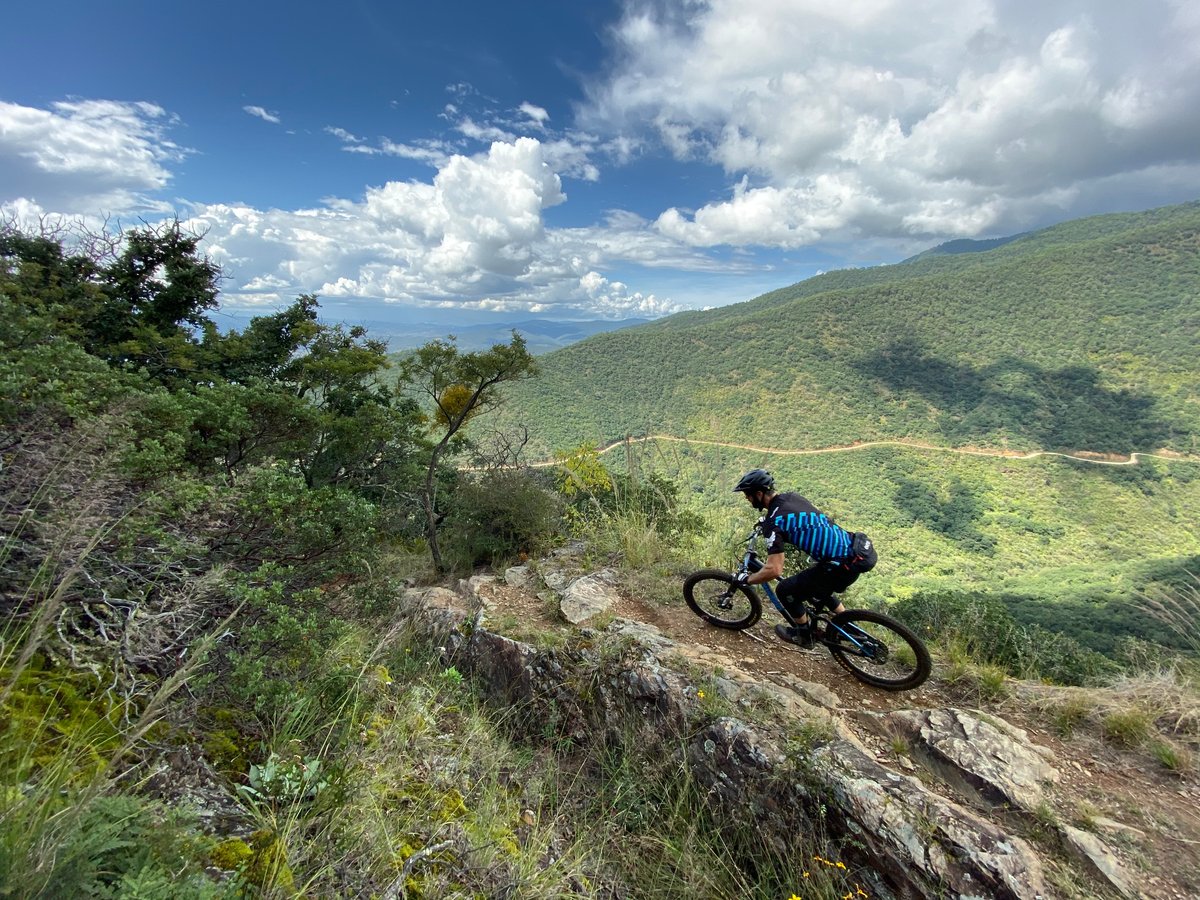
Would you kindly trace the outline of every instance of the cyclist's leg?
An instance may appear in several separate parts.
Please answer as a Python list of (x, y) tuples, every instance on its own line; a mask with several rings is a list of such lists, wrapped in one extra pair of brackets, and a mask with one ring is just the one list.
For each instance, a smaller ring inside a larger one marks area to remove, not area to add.
[(823, 597), (818, 597), (817, 601), (829, 608), (835, 614), (843, 612), (845, 607), (839, 598), (834, 597), (834, 594), (840, 594), (847, 590), (858, 578), (860, 573), (850, 571), (837, 565), (837, 567), (830, 567), (822, 585), (827, 588), (826, 592)]
[(801, 627), (807, 627), (809, 621), (805, 604), (815, 599), (816, 593), (819, 588), (820, 566), (814, 565), (796, 574), (781, 580), (776, 587), (776, 593), (782, 604)]

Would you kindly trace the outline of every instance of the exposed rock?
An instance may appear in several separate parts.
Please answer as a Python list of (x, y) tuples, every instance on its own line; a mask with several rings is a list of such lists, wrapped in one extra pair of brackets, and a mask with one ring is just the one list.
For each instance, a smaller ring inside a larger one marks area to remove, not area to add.
[(493, 575), (475, 575), (465, 579), (460, 579), (458, 586), (459, 592), (471, 597), (478, 597), (483, 600), (483, 595), (480, 590), (489, 585), (496, 583), (497, 577)]
[(968, 897), (1030, 900), (1047, 894), (1040, 861), (1029, 845), (969, 810), (933, 793), (918, 780), (887, 769), (874, 760), (827, 711), (810, 706), (793, 691), (778, 685), (752, 685), (749, 676), (725, 659), (721, 692), (772, 691), (796, 718), (820, 721), (829, 738), (789, 745), (786, 732), (729, 718), (705, 721), (691, 678), (671, 665), (683, 650), (649, 629), (620, 624), (616, 635), (623, 639), (618, 660), (583, 646), (564, 650), (539, 650), (467, 622), (467, 610), (438, 604), (446, 598), (431, 591), (405, 593), (405, 612), (416, 627), (443, 638), (448, 661), (471, 674), (498, 699), (581, 746), (633, 739), (644, 753), (684, 753), (716, 809), (731, 823), (754, 826), (768, 841), (786, 850), (798, 835), (824, 831), (847, 860), (855, 859), (881, 875), (871, 894), (879, 898)]
[(1133, 826), (1102, 816), (1097, 816), (1092, 819), (1093, 824), (1106, 832), (1115, 833), (1123, 833), (1141, 836), (1145, 835), (1144, 831)]
[(1009, 834), (970, 811), (929, 791), (919, 780), (888, 770), (854, 746), (838, 741), (814, 755), (828, 758), (830, 765), (815, 768), (844, 811), (847, 830), (868, 846), (873, 865), (885, 867), (892, 881), (909, 884), (924, 896), (940, 896), (947, 891), (959, 897), (1017, 898), (1039, 899), (1046, 890), (1040, 859), (1026, 842)]
[(541, 572), (542, 578), (546, 585), (553, 591), (557, 593), (563, 593), (571, 582), (573, 577), (562, 571), (558, 570), (549, 570)]
[(583, 623), (608, 610), (620, 600), (620, 595), (602, 575), (588, 575), (572, 581), (563, 593), (560, 608), (565, 618), (573, 624)]
[(1058, 827), (1065, 847), (1078, 859), (1125, 897), (1138, 897), (1139, 893), (1132, 887), (1123, 873), (1118, 861), (1097, 836), (1064, 823)]
[(1048, 751), (1032, 744), (1025, 732), (991, 715), (987, 721), (974, 714), (959, 709), (913, 709), (893, 712), (882, 717), (893, 729), (911, 742), (915, 751), (927, 757), (933, 765), (937, 774), (956, 787), (967, 786), (991, 803), (1014, 806), (1028, 812), (1034, 812), (1044, 800), (1043, 783), (1057, 783), (1061, 773), (1047, 761)]
[(631, 639), (648, 648), (657, 656), (663, 652), (675, 648), (675, 643), (668, 638), (655, 626), (626, 619), (615, 619), (606, 630), (611, 634)]
[(519, 588), (525, 587), (530, 584), (532, 578), (532, 574), (529, 564), (507, 568), (504, 573), (504, 580), (507, 585)]
[(402, 596), (402, 604), (408, 604), (417, 603), (430, 608), (458, 614), (465, 618), (469, 613), (466, 596), (442, 587), (430, 587), (422, 589), (408, 589)]
[(840, 701), (836, 694), (826, 686), (820, 683), (805, 681), (791, 674), (777, 676), (782, 683), (808, 701), (833, 711), (840, 707)]

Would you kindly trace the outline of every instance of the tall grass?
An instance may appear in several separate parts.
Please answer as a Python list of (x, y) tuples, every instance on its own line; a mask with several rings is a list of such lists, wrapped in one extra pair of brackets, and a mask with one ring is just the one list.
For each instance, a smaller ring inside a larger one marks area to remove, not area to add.
[(1160, 586), (1154, 592), (1139, 595), (1147, 612), (1176, 634), (1200, 667), (1200, 577), (1190, 572), (1185, 574), (1188, 581), (1172, 590)]
[[(334, 713), (319, 720), (310, 715), (318, 706), (300, 701), (296, 715), (274, 723), (263, 753), (297, 765), (323, 765), (319, 791), (277, 789), (269, 797), (241, 791), (249, 832), (236, 877), (271, 896), (293, 890), (314, 896), (372, 893), (379, 897), (516, 896), (532, 899), (608, 896), (636, 898), (756, 898), (845, 896), (847, 874), (806, 864), (820, 849), (803, 834), (791, 848), (770, 847), (749, 824), (720, 819), (706, 804), (706, 792), (676, 754), (644, 749), (631, 737), (617, 745), (584, 749), (559, 741), (539, 725), (546, 712), (493, 706), (468, 678), (445, 666), (437, 649), (395, 630), (372, 644), (361, 627), (326, 656), (325, 670), (309, 680), (312, 685), (338, 672), (345, 673), (344, 694)], [(273, 870), (253, 866), (269, 844)]]
[[(15, 449), (0, 475), (5, 500), (0, 510), (0, 595), (6, 607), (0, 635), (0, 897), (140, 896), (147, 897), (214, 897), (218, 889), (202, 876), (203, 856), (188, 817), (135, 794), (144, 740), (163, 720), (175, 695), (187, 686), (234, 615), (183, 645), (182, 662), (166, 677), (128, 679), (131, 617), (118, 626), (91, 613), (89, 602), (109, 609), (102, 574), (113, 559), (97, 560), (97, 549), (111, 541), (139, 500), (116, 474), (105, 444), (111, 439), (110, 424), (102, 420), (58, 439), (30, 429), (10, 443)], [(168, 610), (173, 589), (202, 604), (220, 580), (219, 571), (188, 584), (160, 586)], [(89, 635), (76, 625), (86, 620), (98, 631)]]

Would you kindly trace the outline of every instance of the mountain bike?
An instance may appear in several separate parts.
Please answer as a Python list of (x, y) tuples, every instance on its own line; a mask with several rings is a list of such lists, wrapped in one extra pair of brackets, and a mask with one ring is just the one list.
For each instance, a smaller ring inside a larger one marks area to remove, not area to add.
[[(866, 609), (854, 609), (831, 615), (829, 605), (818, 602), (814, 608), (806, 604), (804, 610), (815, 624), (814, 642), (825, 646), (840, 665), (861, 682), (888, 691), (912, 690), (925, 682), (932, 672), (932, 662), (928, 651), (920, 638), (905, 625), (885, 614)], [(775, 608), (791, 626), (796, 627), (796, 619), (783, 605), (769, 584), (749, 585), (738, 582), (739, 573), (758, 571), (764, 565), (753, 545), (762, 534), (759, 523), (746, 539), (741, 564), (733, 573), (714, 568), (702, 569), (688, 576), (682, 590), (687, 604), (698, 616), (716, 627), (743, 631), (759, 621), (763, 608), (759, 592), (754, 589), (760, 587)]]

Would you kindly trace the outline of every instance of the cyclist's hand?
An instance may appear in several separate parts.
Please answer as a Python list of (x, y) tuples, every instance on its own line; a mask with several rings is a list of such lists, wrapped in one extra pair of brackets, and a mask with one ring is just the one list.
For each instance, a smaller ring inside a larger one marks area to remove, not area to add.
[(735, 574), (735, 579), (739, 585), (746, 585), (750, 576), (750, 573), (746, 571), (741, 571)]

